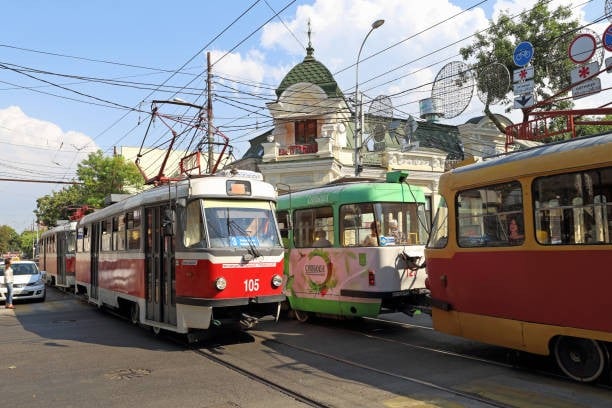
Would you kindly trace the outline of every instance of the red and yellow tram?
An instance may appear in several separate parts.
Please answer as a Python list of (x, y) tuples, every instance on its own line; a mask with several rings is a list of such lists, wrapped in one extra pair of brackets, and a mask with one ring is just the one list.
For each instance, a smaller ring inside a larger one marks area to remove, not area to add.
[(427, 285), (431, 293), (433, 325), (436, 330), (492, 344), (543, 355), (552, 355), (564, 373), (578, 381), (595, 381), (608, 369), (612, 338), (612, 321), (607, 314), (612, 307), (610, 266), (612, 262), (612, 133), (546, 145), (455, 169), (441, 176), (439, 187), (441, 199), (425, 254), (427, 261)]

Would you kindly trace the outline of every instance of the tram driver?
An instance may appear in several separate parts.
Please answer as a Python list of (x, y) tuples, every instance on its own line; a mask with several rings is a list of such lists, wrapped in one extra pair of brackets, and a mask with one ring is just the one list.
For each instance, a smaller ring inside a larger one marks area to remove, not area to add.
[(366, 236), (362, 243), (363, 246), (378, 246), (379, 244), (378, 237), (379, 225), (377, 221), (372, 221), (370, 225), (370, 234)]

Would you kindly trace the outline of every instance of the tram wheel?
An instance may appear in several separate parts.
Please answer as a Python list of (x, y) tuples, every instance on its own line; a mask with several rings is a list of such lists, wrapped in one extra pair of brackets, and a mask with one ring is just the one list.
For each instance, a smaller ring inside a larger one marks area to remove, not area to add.
[(311, 315), (307, 312), (298, 310), (293, 310), (295, 318), (300, 322), (303, 323), (308, 321), (310, 316)]
[(592, 339), (588, 339), (564, 336), (559, 336), (555, 342), (554, 347), (554, 355), (557, 363), (561, 370), (568, 376), (574, 380), (582, 382), (591, 382), (596, 380), (602, 373), (606, 365), (608, 357), (606, 349), (598, 342)]
[(130, 307), (130, 320), (132, 324), (138, 324), (139, 322), (139, 307), (137, 303), (132, 303)]

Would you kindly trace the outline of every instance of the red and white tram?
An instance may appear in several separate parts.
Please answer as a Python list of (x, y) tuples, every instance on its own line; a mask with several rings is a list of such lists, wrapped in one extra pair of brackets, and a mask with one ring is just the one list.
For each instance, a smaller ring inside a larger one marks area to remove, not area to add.
[(152, 327), (156, 333), (162, 329), (185, 334), (229, 322), (251, 327), (261, 316), (278, 316), (283, 296), (283, 250), (275, 216), (276, 191), (255, 172), (227, 172), (220, 174), (188, 178), (162, 185), (132, 196), (83, 217), (77, 224), (76, 292), (84, 295), (94, 304), (119, 310), (129, 316), (132, 322)]
[(39, 242), (40, 253), (39, 264), (40, 269), (45, 271), (45, 280), (48, 284), (59, 287), (68, 288), (73, 288), (75, 283), (76, 229), (77, 221), (68, 221), (63, 224), (57, 226), (42, 233)]

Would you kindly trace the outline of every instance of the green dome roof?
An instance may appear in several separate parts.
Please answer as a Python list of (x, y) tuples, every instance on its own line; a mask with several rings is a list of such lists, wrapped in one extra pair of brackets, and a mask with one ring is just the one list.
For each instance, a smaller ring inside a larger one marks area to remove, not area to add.
[(292, 68), (282, 81), (276, 91), (277, 97), (280, 97), (283, 92), (291, 86), (302, 82), (315, 84), (322, 88), (328, 97), (342, 97), (342, 93), (334, 79), (331, 73), (323, 64), (316, 60), (313, 56), (314, 49), (309, 45), (307, 49), (307, 54), (303, 61)]

